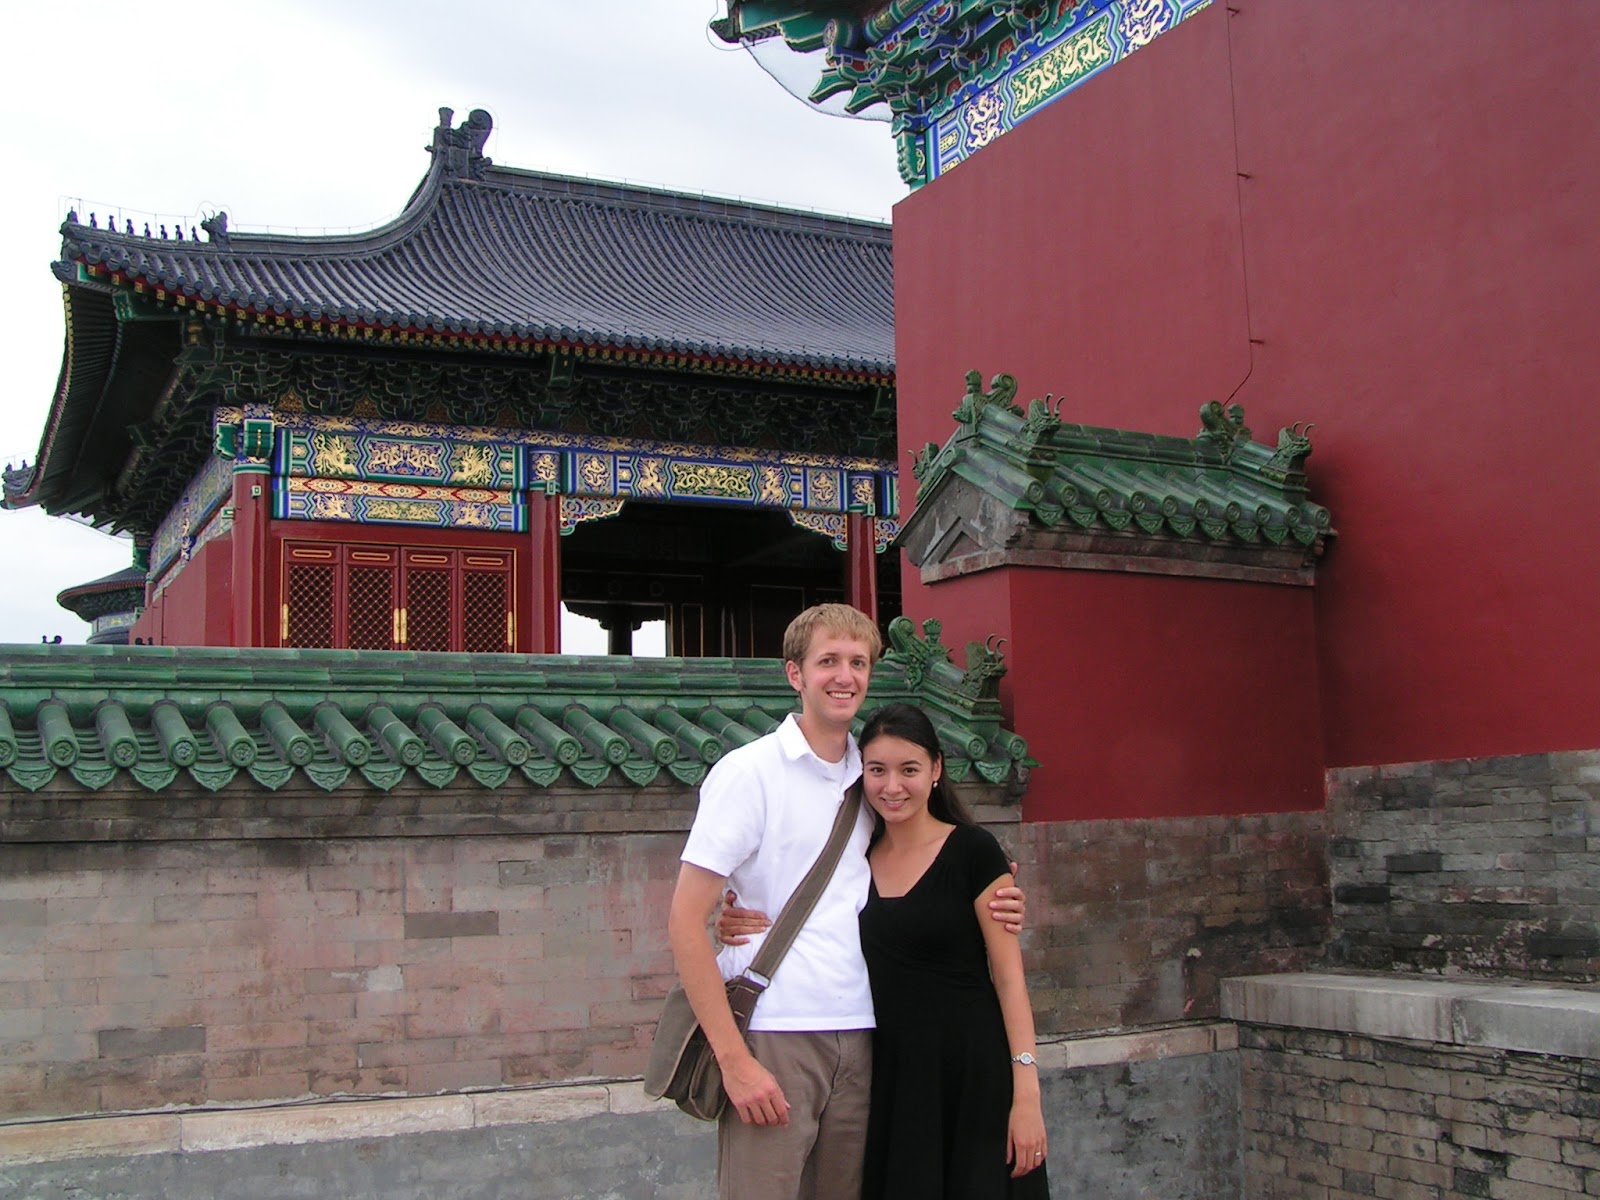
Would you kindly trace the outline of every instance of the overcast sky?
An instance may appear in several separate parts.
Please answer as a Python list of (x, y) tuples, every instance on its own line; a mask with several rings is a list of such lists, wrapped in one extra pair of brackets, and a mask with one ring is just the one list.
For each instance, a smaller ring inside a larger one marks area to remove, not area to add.
[[(884, 219), (903, 194), (887, 125), (822, 116), (787, 94), (745, 52), (723, 46), (706, 29), (723, 6), (715, 0), (483, 0), (451, 9), (418, 0), (281, 0), (249, 6), (222, 0), (204, 9), (79, 0), (66, 7), (0, 0), (9, 49), (0, 81), (6, 186), (0, 189), (6, 394), (0, 406), (0, 461), (33, 460), (60, 369), (64, 327), (60, 288), (50, 271), (66, 211), (124, 212), (136, 222), (195, 224), (208, 212), (225, 208), (235, 229), (338, 231), (375, 226), (396, 215), (429, 166), (428, 145), (439, 107), (487, 109), (495, 120), (486, 153), (502, 165), (621, 180)], [(35, 510), (0, 513), (0, 557), (10, 582), (0, 593), (0, 641), (85, 640), (89, 628), (55, 603), (56, 592), (129, 565), (127, 543)]]

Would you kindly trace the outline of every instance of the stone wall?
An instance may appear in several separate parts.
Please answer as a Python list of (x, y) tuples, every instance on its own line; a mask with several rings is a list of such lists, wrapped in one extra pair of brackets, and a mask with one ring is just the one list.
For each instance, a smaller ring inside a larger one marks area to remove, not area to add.
[(1133, 1028), (1218, 1015), (1221, 980), (1227, 976), (1304, 969), (1319, 962), (1329, 920), (1325, 839), (1322, 813), (1287, 813), (1248, 816), (1029, 823), (1016, 832), (1021, 883), (1030, 890), (1029, 933), (1025, 944), (1032, 1000), (1040, 1029), (1056, 1032)]
[(1600, 1193), (1600, 992), (1569, 989), (1338, 976), (1287, 976), (1228, 981), (1226, 1012), (1239, 1021), (1244, 1196), (1252, 1200), (1353, 1200), (1357, 1197), (1427, 1200), (1448, 1196), (1543, 1200)]
[[(637, 1083), (567, 1084), (439, 1097), (316, 1103), (226, 1111), (196, 1111), (0, 1125), (0, 1191), (19, 1200), (52, 1200), (71, 1195), (116, 1196), (126, 1200), (209, 1200), (217, 1196), (340, 1198), (347, 1200), (433, 1200), (442, 1195), (488, 1200), (572, 1200), (580, 1196), (622, 1200), (697, 1200), (715, 1193), (715, 1138), (711, 1127), (643, 1099)], [(1215, 1023), (1125, 1036), (1042, 1043), (1040, 1053), (1054, 1196), (1114, 1200), (1230, 1200), (1238, 1195), (1238, 1068), (1231, 1027)]]
[(1600, 751), (1350, 768), (1329, 772), (1328, 809), (1335, 930), (1329, 949), (1329, 963), (1355, 968), (1440, 973), (1500, 974), (1533, 979), (1588, 980), (1600, 972)]
[(663, 928), (683, 835), (596, 832), (546, 836), (96, 843), (0, 846), (0, 1116), (61, 1115), (339, 1095), (413, 1094), (639, 1072), (662, 997), (674, 976)]
[[(503, 805), (490, 793), (464, 789), (381, 794), (183, 790), (84, 797), (64, 784), (5, 800), (14, 824), (34, 841), (0, 843), (0, 1120), (353, 1096), (419, 1095), (639, 1074), (672, 969), (664, 924), (694, 793), (549, 792), (536, 807)], [(1040, 1031), (1065, 1034), (1137, 1028), (1216, 1016), (1223, 975), (1300, 968), (1314, 962), (1328, 914), (1320, 815), (1018, 825), (999, 795), (969, 785), (963, 793), (1018, 858), (1031, 901), (1025, 947)]]

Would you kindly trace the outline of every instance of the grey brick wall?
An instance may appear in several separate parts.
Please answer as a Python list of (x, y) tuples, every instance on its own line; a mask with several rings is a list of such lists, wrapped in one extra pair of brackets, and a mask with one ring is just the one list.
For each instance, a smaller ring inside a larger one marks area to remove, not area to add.
[(1442, 1197), (1491, 1197), (1495, 1200), (1549, 1200), (1600, 1193), (1600, 1061), (1536, 1054), (1245, 1024), (1239, 1028), (1244, 1195), (1251, 1200), (1347, 1200), (1375, 1196), (1398, 1200), (1438, 1200)]
[(1353, 768), (1328, 773), (1329, 852), (1335, 931), (1327, 952), (1330, 964), (1363, 969), (1502, 975), (1535, 979), (1589, 981), (1600, 969), (1600, 750)]
[(626, 1076), (640, 1072), (662, 998), (675, 976), (663, 928), (683, 834), (642, 833), (539, 836), (0, 845), (0, 1119), (38, 1118), (192, 1105), (256, 1103), (339, 1095), (417, 1095), (593, 1076)]
[(1218, 1015), (1221, 979), (1236, 975), (1303, 970), (1320, 963), (1330, 919), (1324, 815), (1319, 812), (1173, 818), (1031, 823), (996, 833), (1020, 862), (1020, 881), (1028, 891), (1029, 915), (1025, 944), (1031, 997), (1040, 1030), (1064, 1033), (1147, 1026)]
[[(684, 833), (604, 826), (641, 820), (604, 796), (571, 819), (597, 828), (556, 834), (0, 844), (0, 1120), (349, 1095), (413, 1095), (639, 1073), (673, 968), (664, 929)], [(1241, 973), (1301, 969), (1317, 960), (1329, 917), (1322, 813), (998, 826), (995, 831), (1019, 859), (1030, 900), (1027, 960), (1040, 1032), (1069, 1033), (1135, 1028), (1216, 1016), (1220, 978)]]

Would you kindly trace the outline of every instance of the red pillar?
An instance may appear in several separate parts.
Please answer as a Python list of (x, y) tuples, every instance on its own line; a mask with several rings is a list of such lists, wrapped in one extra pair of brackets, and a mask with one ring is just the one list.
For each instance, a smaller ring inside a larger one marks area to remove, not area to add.
[(876, 622), (878, 618), (878, 599), (875, 518), (869, 514), (849, 513), (847, 517), (847, 602), (868, 615)]
[(270, 468), (266, 461), (241, 459), (235, 462), (233, 477), (232, 571), (230, 579), (232, 614), (232, 645), (242, 647), (268, 646), (267, 617), (277, 606), (266, 596), (268, 527), (270, 516)]
[(528, 631), (524, 639), (526, 653), (560, 653), (560, 633), (561, 570), (560, 565), (560, 513), (561, 497), (559, 493), (534, 490), (529, 492), (529, 536), (527, 564), (522, 573), (528, 601), (526, 607)]

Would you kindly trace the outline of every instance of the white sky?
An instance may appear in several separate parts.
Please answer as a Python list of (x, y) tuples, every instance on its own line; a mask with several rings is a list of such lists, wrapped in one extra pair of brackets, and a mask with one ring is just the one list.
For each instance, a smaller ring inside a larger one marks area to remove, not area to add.
[[(66, 210), (127, 212), (141, 230), (147, 215), (197, 225), (204, 213), (225, 208), (233, 228), (325, 230), (372, 227), (395, 215), (425, 173), (438, 107), (489, 110), (496, 124), (486, 152), (501, 165), (600, 177), (884, 219), (903, 194), (887, 125), (820, 116), (782, 90), (746, 53), (723, 46), (706, 29), (722, 7), (718, 0), (483, 0), (453, 8), (419, 0), (280, 0), (249, 6), (225, 0), (204, 8), (79, 0), (64, 8), (23, 0), (0, 0), (8, 51), (0, 82), (0, 152), (8, 166), (0, 193), (0, 258), (9, 274), (0, 301), (8, 389), (0, 410), (0, 462), (33, 461), (56, 384), (65, 332), (59, 286), (50, 272)], [(59, 591), (129, 565), (128, 544), (36, 510), (0, 513), (0, 566), (11, 580), (0, 592), (0, 642), (84, 641), (90, 629), (54, 602)]]

